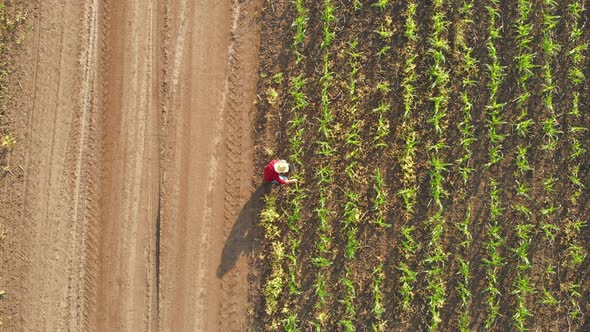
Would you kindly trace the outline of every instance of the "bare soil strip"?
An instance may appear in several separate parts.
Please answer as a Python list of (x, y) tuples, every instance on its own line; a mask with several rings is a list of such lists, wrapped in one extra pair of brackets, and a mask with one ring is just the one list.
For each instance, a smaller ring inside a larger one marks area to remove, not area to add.
[(251, 250), (250, 226), (256, 215), (249, 198), (252, 193), (253, 156), (252, 119), (257, 74), (258, 26), (253, 17), (259, 9), (259, 1), (138, 1), (95, 0), (82, 3), (63, 0), (46, 0), (31, 5), (30, 28), (15, 72), (13, 105), (7, 114), (18, 143), (10, 158), (14, 173), (2, 180), (0, 205), (1, 263), (0, 288), (7, 292), (0, 302), (0, 320), (6, 330), (92, 330), (243, 331), (246, 327), (248, 262), (244, 254)]
[(92, 127), (91, 118), (94, 81), (94, 72), (87, 69), (95, 67), (96, 46), (94, 4), (81, 5), (66, 1), (51, 0), (38, 3), (30, 22), (30, 28), (20, 62), (15, 64), (15, 76), (12, 80), (17, 95), (7, 114), (18, 143), (9, 160), (14, 169), (10, 177), (3, 179), (2, 219), (2, 228), (6, 230), (6, 242), (2, 242), (2, 287), (7, 292), (1, 303), (4, 326), (30, 331), (45, 330), (63, 330), (73, 326), (81, 326), (84, 320), (85, 266), (88, 228), (93, 201), (92, 193), (93, 179), (89, 171), (94, 167), (93, 158), (96, 149), (90, 138)]
[(154, 322), (156, 278), (155, 263), (155, 233), (158, 210), (159, 181), (158, 148), (159, 117), (155, 59), (158, 51), (154, 35), (157, 31), (154, 20), (156, 9), (155, 1), (107, 1), (102, 5), (104, 25), (100, 73), (103, 84), (101, 91), (101, 115), (103, 139), (99, 236), (99, 267), (97, 284), (96, 317), (90, 324), (100, 330), (114, 329), (119, 330), (131, 327), (149, 331)]
[[(250, 178), (253, 158), (251, 132), (252, 124), (247, 114), (252, 114), (256, 73), (258, 44), (256, 27), (249, 18), (254, 12), (253, 1), (240, 4), (180, 1), (167, 8), (164, 21), (167, 38), (164, 42), (164, 84), (167, 88), (163, 97), (164, 112), (162, 138), (162, 161), (161, 228), (160, 323), (161, 330), (240, 331), (244, 328), (247, 299), (247, 264), (245, 259), (230, 264), (231, 273), (216, 273), (222, 257), (221, 252), (230, 229), (236, 220), (245, 199), (250, 192)], [(244, 41), (248, 40), (248, 47), (239, 48)]]

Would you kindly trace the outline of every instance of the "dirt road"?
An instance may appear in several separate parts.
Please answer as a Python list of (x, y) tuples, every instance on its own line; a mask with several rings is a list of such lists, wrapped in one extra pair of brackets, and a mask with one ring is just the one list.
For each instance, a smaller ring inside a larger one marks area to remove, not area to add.
[(253, 191), (253, 106), (256, 85), (259, 32), (256, 17), (261, 1), (149, 0), (95, 0), (89, 1), (37, 0), (29, 7), (29, 25), (11, 81), (13, 100), (7, 109), (7, 117), (18, 144), (8, 158), (13, 171), (2, 180), (0, 204), (1, 289), (7, 293), (0, 300), (0, 320), (4, 330), (46, 331), (83, 330), (112, 331), (243, 331), (247, 323), (249, 228), (256, 215), (249, 200)]

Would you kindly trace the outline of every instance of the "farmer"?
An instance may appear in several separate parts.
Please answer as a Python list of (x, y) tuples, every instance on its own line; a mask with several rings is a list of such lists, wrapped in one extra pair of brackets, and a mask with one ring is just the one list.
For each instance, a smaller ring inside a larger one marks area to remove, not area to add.
[(284, 160), (272, 160), (265, 166), (264, 171), (264, 177), (265, 181), (277, 184), (289, 184), (297, 182), (297, 179), (289, 179), (285, 174), (289, 172), (289, 164)]

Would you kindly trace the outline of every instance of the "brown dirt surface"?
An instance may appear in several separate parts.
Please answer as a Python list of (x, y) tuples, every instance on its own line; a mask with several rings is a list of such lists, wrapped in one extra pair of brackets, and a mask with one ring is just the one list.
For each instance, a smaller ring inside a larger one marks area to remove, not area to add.
[(11, 170), (0, 179), (0, 251), (1, 257), (0, 288), (0, 329), (10, 331), (78, 331), (82, 330), (243, 331), (247, 323), (249, 255), (252, 241), (251, 225), (259, 207), (260, 190), (256, 191), (252, 179), (254, 172), (253, 123), (258, 63), (260, 1), (115, 0), (71, 1), (31, 1), (26, 7), (28, 15), (21, 42), (13, 56), (7, 92), (14, 98), (4, 103), (4, 121), (18, 144), (4, 157)]

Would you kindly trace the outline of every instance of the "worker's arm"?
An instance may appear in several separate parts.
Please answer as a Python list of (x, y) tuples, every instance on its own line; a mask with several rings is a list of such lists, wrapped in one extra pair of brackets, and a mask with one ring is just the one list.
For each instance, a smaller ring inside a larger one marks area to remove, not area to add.
[(289, 180), (285, 180), (285, 184), (287, 184), (296, 183), (297, 181), (297, 179), (287, 179)]

